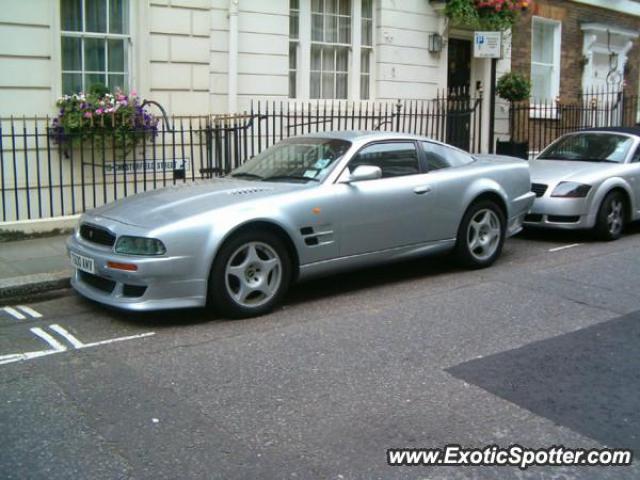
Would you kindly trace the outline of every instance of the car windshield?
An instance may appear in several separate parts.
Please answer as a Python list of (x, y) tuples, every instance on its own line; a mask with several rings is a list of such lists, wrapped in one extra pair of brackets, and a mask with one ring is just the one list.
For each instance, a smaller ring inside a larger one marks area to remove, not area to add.
[(343, 140), (323, 138), (291, 138), (276, 144), (252, 158), (238, 168), (232, 171), (230, 175), (235, 178), (245, 178), (250, 180), (297, 182), (318, 182), (325, 178), (331, 169), (350, 147), (351, 143)]
[(600, 162), (623, 163), (633, 143), (633, 139), (627, 136), (623, 135), (608, 133), (580, 133), (565, 136), (555, 143), (550, 146), (539, 155), (537, 159), (580, 161)]

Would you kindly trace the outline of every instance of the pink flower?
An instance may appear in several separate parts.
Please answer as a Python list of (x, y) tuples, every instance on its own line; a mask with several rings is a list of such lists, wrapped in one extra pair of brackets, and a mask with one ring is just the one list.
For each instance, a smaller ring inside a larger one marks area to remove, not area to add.
[(83, 116), (85, 117), (83, 118), (92, 118), (92, 112), (90, 111), (86, 111)]
[(135, 97), (137, 96), (137, 92), (135, 89), (131, 91), (130, 94), (131, 96)]

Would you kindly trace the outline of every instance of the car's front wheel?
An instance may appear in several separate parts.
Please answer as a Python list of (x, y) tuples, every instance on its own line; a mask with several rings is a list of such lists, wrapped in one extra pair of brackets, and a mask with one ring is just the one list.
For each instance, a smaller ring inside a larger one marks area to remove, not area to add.
[(223, 315), (234, 318), (243, 318), (261, 315), (270, 311), (283, 297), (289, 285), (291, 277), (291, 262), (286, 247), (280, 238), (270, 232), (244, 232), (233, 237), (223, 245), (215, 258), (209, 281), (209, 297), (214, 307)]
[(503, 211), (492, 201), (486, 200), (473, 203), (466, 212), (459, 227), (455, 251), (456, 256), (462, 265), (469, 268), (483, 268), (492, 265), (500, 254), (503, 246), (505, 234), (505, 223)]
[(606, 195), (600, 207), (596, 218), (595, 233), (599, 239), (606, 241), (616, 240), (621, 237), (623, 232), (626, 212), (625, 209), (625, 201), (623, 195), (617, 191), (612, 191)]

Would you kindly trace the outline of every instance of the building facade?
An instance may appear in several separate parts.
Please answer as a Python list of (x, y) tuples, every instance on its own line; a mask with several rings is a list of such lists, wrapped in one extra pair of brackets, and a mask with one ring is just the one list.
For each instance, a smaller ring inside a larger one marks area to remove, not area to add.
[[(63, 94), (86, 89), (99, 82), (126, 90), (136, 89), (140, 96), (158, 101), (173, 115), (199, 115), (241, 111), (257, 100), (294, 100), (333, 99), (362, 100), (429, 99), (448, 87), (466, 86), (473, 94), (489, 80), (489, 61), (471, 57), (471, 32), (450, 30), (437, 2), (426, 0), (31, 0), (27, 2), (6, 2), (0, 14), (0, 116), (51, 114), (55, 100)], [(498, 67), (503, 71), (508, 68), (508, 58)]]
[(574, 100), (577, 95), (594, 91), (617, 91), (623, 87), (631, 94), (637, 94), (639, 86), (640, 46), (640, 3), (632, 0), (536, 0), (528, 11), (520, 19), (513, 31), (512, 46), (513, 53), (512, 69), (529, 77), (532, 82), (532, 102), (548, 102)]

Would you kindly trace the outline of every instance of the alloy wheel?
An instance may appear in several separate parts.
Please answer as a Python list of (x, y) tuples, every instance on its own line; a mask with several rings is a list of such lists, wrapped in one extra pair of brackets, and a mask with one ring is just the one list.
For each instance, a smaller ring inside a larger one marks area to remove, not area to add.
[(615, 198), (610, 202), (607, 212), (607, 224), (609, 232), (612, 236), (617, 236), (621, 232), (623, 225), (623, 216), (624, 206), (622, 200)]
[(230, 257), (225, 268), (225, 286), (229, 294), (237, 304), (243, 307), (252, 308), (258, 307), (270, 301), (277, 293), (282, 281), (282, 260), (274, 249), (268, 244), (261, 242), (249, 242), (239, 247)]
[(481, 209), (474, 215), (469, 223), (467, 234), (467, 245), (472, 256), (476, 259), (482, 261), (491, 257), (496, 251), (500, 243), (501, 231), (501, 224), (497, 214), (492, 209)]

